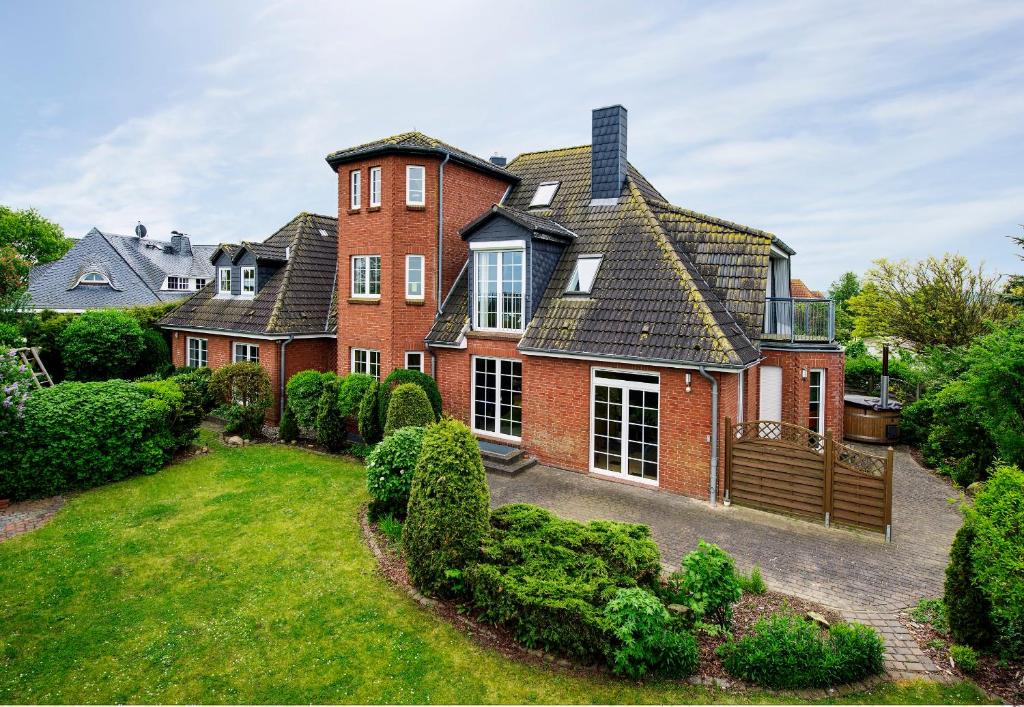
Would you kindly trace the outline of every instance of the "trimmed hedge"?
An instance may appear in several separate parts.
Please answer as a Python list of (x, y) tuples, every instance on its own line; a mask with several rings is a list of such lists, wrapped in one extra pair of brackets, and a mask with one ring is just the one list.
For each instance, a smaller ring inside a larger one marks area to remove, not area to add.
[(374, 381), (366, 391), (360, 404), (358, 415), (358, 430), (365, 444), (372, 445), (380, 442), (383, 436), (383, 428), (378, 411), (382, 390), (382, 386), (378, 381)]
[(339, 379), (325, 381), (321, 395), (316, 421), (316, 429), (317, 441), (330, 452), (335, 453), (340, 452), (344, 447), (347, 435), (345, 419), (342, 414), (339, 399)]
[(367, 488), (372, 498), (371, 511), (374, 519), (389, 514), (402, 519), (406, 516), (413, 475), (422, 449), (425, 430), (423, 427), (404, 427), (387, 437), (370, 452), (366, 459)]
[(336, 374), (329, 372), (324, 373), (316, 370), (305, 370), (294, 374), (288, 381), (286, 385), (287, 404), (291, 409), (297, 423), (301, 428), (310, 429), (315, 427), (318, 408), (324, 385), (327, 381), (336, 378)]
[(405, 369), (395, 369), (383, 380), (381, 397), (378, 402), (378, 416), (382, 430), (386, 423), (390, 397), (398, 386), (409, 383), (417, 385), (422, 388), (426, 394), (434, 413), (435, 421), (441, 419), (442, 413), (442, 399), (436, 381), (430, 376), (422, 372)]
[(143, 330), (135, 318), (124, 312), (116, 310), (97, 310), (82, 313), (69, 323), (60, 334), (58, 342), (68, 379), (83, 381), (93, 381), (127, 377), (132, 374), (146, 346)]
[(385, 439), (398, 430), (405, 427), (422, 427), (432, 424), (435, 420), (435, 416), (428, 399), (422, 388), (415, 384), (407, 383), (398, 386), (391, 394), (386, 419), (384, 434)]
[(352, 373), (339, 380), (339, 403), (341, 415), (345, 418), (357, 421), (362, 401), (370, 387), (375, 383), (375, 379), (367, 374), (357, 373)]
[(424, 433), (422, 450), (413, 478), (403, 539), (410, 579), (424, 593), (450, 597), (458, 593), (458, 576), (478, 559), (481, 543), (487, 532), (489, 509), (489, 492), (477, 440), (469, 429), (460, 422), (448, 419), (432, 425)]

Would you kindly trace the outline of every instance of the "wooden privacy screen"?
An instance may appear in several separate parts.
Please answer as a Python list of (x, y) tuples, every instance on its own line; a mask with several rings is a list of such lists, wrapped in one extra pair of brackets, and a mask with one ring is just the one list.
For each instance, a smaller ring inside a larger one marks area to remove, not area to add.
[(885, 458), (867, 454), (834, 442), (830, 433), (821, 434), (799, 426), (776, 421), (750, 421), (735, 425), (727, 418), (725, 429), (725, 490), (732, 502), (765, 510), (822, 520), (827, 527), (833, 522), (860, 527), (884, 533), (887, 540), (891, 540), (892, 448)]

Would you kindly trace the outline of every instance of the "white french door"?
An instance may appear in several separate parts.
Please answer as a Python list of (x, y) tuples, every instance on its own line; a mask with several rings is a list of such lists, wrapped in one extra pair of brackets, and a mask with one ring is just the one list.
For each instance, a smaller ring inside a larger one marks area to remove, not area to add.
[(658, 483), (659, 419), (660, 387), (658, 375), (628, 371), (593, 369), (592, 374), (591, 397), (591, 471), (604, 474), (610, 474), (654, 484)]

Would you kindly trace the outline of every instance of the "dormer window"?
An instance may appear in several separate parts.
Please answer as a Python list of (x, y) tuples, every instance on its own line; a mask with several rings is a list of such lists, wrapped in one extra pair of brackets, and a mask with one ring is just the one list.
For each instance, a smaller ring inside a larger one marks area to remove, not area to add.
[(232, 286), (231, 283), (231, 267), (220, 267), (218, 270), (218, 293), (230, 295)]
[(524, 300), (525, 282), (524, 249), (510, 250), (480, 250), (475, 253), (474, 267), (475, 317), (474, 325), (475, 329), (514, 332), (522, 331), (524, 327)]
[(254, 295), (256, 291), (256, 267), (241, 267), (241, 290), (243, 295)]
[(108, 285), (109, 282), (108, 278), (98, 271), (89, 271), (82, 275), (79, 281), (80, 284), (91, 285)]
[(566, 289), (566, 294), (589, 294), (592, 289), (596, 276), (598, 270), (602, 261), (602, 256), (598, 255), (582, 255), (578, 257), (576, 264), (570, 277)]
[(538, 187), (530, 203), (530, 208), (537, 207), (545, 207), (550, 206), (561, 182), (555, 181), (541, 183)]

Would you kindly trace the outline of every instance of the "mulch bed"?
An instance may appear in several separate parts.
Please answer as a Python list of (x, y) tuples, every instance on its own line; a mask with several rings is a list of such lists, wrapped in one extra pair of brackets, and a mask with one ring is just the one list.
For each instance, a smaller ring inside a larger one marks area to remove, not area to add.
[(952, 644), (951, 636), (941, 634), (929, 624), (914, 622), (908, 612), (900, 612), (900, 621), (914, 637), (920, 647), (932, 660), (940, 671), (947, 677), (971, 680), (988, 693), (996, 696), (1010, 704), (1024, 704), (1024, 661), (1009, 661), (1002, 664), (998, 658), (992, 655), (979, 653), (977, 670), (972, 673), (967, 673), (959, 668), (951, 659), (949, 649)]

